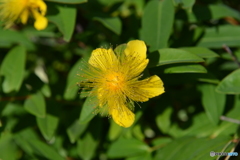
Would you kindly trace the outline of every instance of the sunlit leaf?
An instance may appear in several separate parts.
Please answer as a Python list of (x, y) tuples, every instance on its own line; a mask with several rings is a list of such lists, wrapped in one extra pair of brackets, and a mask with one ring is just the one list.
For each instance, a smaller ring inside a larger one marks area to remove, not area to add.
[[(63, 39), (66, 41), (70, 41), (70, 40), (72, 36), (75, 25), (76, 17), (76, 8), (74, 6), (66, 5), (56, 5), (56, 7), (58, 10), (58, 12), (57, 13), (53, 13), (46, 17), (49, 19), (49, 20), (56, 24), (59, 29), (62, 33), (63, 35)], [(71, 2), (70, 0), (69, 2)]]
[(0, 74), (4, 76), (5, 78), (3, 84), (3, 91), (6, 93), (8, 93), (12, 91), (17, 91), (20, 89), (22, 82), (24, 78), (25, 67), (26, 59), (26, 51), (24, 47), (22, 46), (17, 46), (10, 50), (4, 59), (1, 66)]
[(106, 27), (118, 35), (122, 34), (121, 33), (122, 24), (119, 18), (117, 17), (94, 17), (94, 20), (99, 21), (101, 23)]
[(207, 28), (206, 31), (206, 32), (203, 37), (198, 44), (198, 46), (204, 47), (215, 48), (222, 48), (223, 45), (226, 45), (230, 47), (235, 47), (240, 46), (240, 37), (238, 36), (240, 33), (240, 28), (237, 26), (225, 25), (221, 25), (223, 26)]
[(217, 91), (222, 92), (220, 93), (231, 94), (240, 94), (240, 69), (238, 69), (228, 75), (221, 81), (217, 87)]
[(166, 49), (161, 49), (155, 52), (150, 53), (148, 56), (150, 60), (149, 67), (153, 67), (163, 65), (175, 63), (182, 63), (199, 62), (203, 62), (204, 60), (198, 56), (187, 51), (186, 51), (179, 49), (168, 48)]
[(145, 41), (148, 46), (149, 44), (151, 52), (162, 48), (166, 48), (168, 45), (168, 40), (170, 36), (173, 24), (174, 16), (174, 7), (172, 1), (168, 0), (161, 1), (155, 0), (153, 0), (148, 2), (144, 9), (144, 13), (142, 19), (142, 24), (141, 39)]

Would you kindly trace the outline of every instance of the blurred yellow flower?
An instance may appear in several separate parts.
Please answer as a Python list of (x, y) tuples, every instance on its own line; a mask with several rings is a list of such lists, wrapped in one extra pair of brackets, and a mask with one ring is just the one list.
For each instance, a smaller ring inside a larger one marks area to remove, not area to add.
[(23, 24), (27, 24), (26, 23), (30, 15), (35, 19), (34, 26), (37, 30), (42, 30), (46, 28), (48, 23), (48, 21), (46, 17), (45, 16), (47, 9), (47, 7), (43, 0), (0, 0), (0, 18), (5, 24), (7, 28), (13, 25), (15, 21), (17, 21), (19, 18)]
[(162, 80), (157, 76), (155, 75), (143, 80), (139, 80), (142, 76), (141, 74), (146, 67), (149, 61), (146, 57), (146, 46), (144, 42), (139, 40), (134, 40), (127, 43), (126, 48), (120, 52), (119, 51), (115, 54), (111, 48), (107, 49), (99, 48), (93, 51), (88, 63), (87, 69), (83, 69), (83, 74), (79, 75), (85, 79), (78, 83), (84, 88), (93, 89), (89, 92), (89, 96), (97, 96), (97, 103), (98, 107), (101, 111), (109, 114), (117, 124), (123, 127), (130, 127), (133, 123), (135, 119), (135, 115), (132, 111), (134, 108), (134, 102), (143, 102), (147, 101), (151, 98), (159, 95), (164, 93), (164, 89)]

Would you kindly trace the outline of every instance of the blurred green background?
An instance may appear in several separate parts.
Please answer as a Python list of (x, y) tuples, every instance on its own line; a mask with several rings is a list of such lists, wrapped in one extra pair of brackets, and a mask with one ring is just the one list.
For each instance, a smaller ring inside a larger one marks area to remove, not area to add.
[[(95, 0), (51, 0), (45, 1), (48, 7), (46, 16), (50, 22), (45, 30), (38, 31), (33, 27), (31, 19), (27, 25), (17, 24), (8, 29), (0, 28), (0, 160), (91, 160), (123, 160), (186, 160), (239, 159), (239, 157), (210, 157), (210, 151), (221, 152), (240, 151), (239, 140), (240, 106), (240, 2), (235, 0)], [(150, 62), (146, 72), (151, 75), (157, 74), (164, 81), (165, 93), (144, 103), (135, 106), (136, 122), (129, 128), (123, 128), (115, 124), (112, 119), (93, 114), (94, 109), (91, 105), (90, 101), (81, 94), (76, 84), (79, 80), (78, 74), (81, 66), (89, 57), (93, 49), (100, 47), (114, 47), (134, 39), (144, 40), (148, 47), (148, 56)]]

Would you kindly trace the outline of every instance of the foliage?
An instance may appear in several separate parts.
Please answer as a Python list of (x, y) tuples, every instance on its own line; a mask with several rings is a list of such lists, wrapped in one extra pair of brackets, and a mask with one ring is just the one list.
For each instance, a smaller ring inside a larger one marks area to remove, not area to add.
[[(235, 0), (224, 1), (216, 0), (119, 0), (45, 0), (48, 7), (46, 16), (50, 22), (45, 30), (37, 31), (30, 22), (26, 25), (18, 24), (8, 29), (1, 27), (0, 32), (0, 154), (1, 160), (49, 159), (53, 160), (72, 159), (81, 159), (86, 160), (93, 159), (158, 160), (215, 159), (219, 157), (210, 157), (210, 151), (221, 152), (237, 151), (239, 138), (240, 110), (240, 18), (239, 1)], [(148, 46), (148, 57), (150, 61), (144, 74), (157, 75), (164, 81), (165, 93), (144, 103), (135, 105), (136, 120), (131, 128), (123, 128), (115, 124), (112, 119), (105, 116), (95, 115), (91, 99), (85, 97), (84, 92), (79, 92), (77, 84), (80, 80), (81, 69), (88, 59), (92, 50), (99, 47), (113, 48), (134, 39), (142, 39)]]

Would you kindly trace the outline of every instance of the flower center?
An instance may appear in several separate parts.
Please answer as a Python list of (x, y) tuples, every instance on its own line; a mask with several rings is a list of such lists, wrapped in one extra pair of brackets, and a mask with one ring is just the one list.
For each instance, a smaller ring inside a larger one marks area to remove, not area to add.
[(113, 90), (117, 90), (121, 88), (122, 88), (122, 87), (124, 83), (124, 79), (122, 75), (118, 73), (113, 73), (112, 75), (112, 73), (106, 76), (106, 84), (108, 88), (108, 89)]

